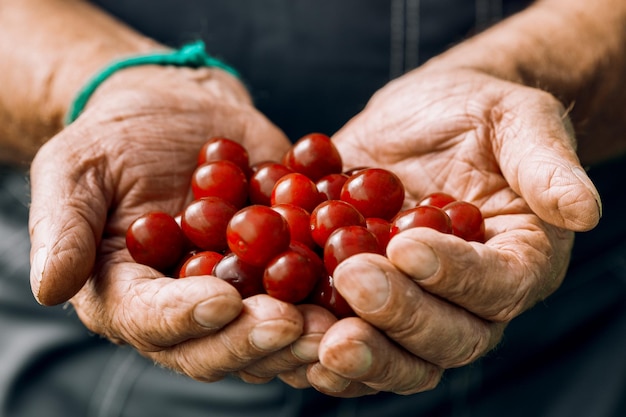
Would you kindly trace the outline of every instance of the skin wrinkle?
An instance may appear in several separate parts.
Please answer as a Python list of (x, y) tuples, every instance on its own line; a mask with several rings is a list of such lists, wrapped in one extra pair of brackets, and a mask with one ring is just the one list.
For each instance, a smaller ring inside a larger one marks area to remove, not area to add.
[[(212, 364), (210, 365), (204, 361), (198, 361), (193, 354), (194, 350), (194, 346), (184, 343), (177, 346), (177, 355), (157, 355), (156, 357), (161, 364), (165, 361), (169, 368), (180, 371), (193, 379), (209, 383), (218, 381), (224, 378), (228, 371)], [(210, 344), (206, 344), (206, 356), (211, 357), (213, 353)], [(175, 363), (171, 363), (172, 359)]]
[[(396, 315), (388, 318), (385, 322), (380, 325), (381, 330), (385, 331), (391, 339), (398, 341), (406, 341), (414, 338), (418, 335), (424, 334), (424, 339), (432, 338), (431, 334), (433, 329), (432, 323), (421, 319), (423, 315), (417, 314), (426, 307), (421, 301), (429, 295), (418, 296), (408, 288), (404, 296), (413, 300), (415, 304), (411, 306), (413, 313), (408, 315), (403, 311), (396, 311), (392, 310), (388, 313), (389, 305), (396, 305), (391, 298), (385, 305), (376, 311), (368, 314), (392, 314)], [(447, 359), (439, 359), (438, 364), (445, 367), (454, 367), (474, 359), (484, 352), (489, 343), (489, 338), (486, 333), (480, 335), (475, 343), (466, 354), (457, 350), (464, 347), (466, 340), (457, 340), (453, 343), (448, 343), (450, 353), (446, 353), (445, 355), (437, 354), (438, 358), (449, 358)], [(389, 279), (391, 287), (394, 281), (393, 279)], [(433, 313), (427, 313), (423, 316), (428, 317)], [(484, 328), (478, 333), (482, 333), (486, 330)], [(466, 291), (462, 289), (458, 292), (463, 293)], [(415, 291), (420, 291), (418, 287), (415, 287)], [(423, 355), (425, 352), (415, 352)], [(389, 289), (394, 293), (393, 287)], [(388, 277), (389, 273), (385, 272)]]
[[(516, 286), (503, 308), (493, 315), (487, 318), (493, 321), (503, 323), (509, 322), (514, 318), (531, 307), (538, 301), (543, 298), (537, 294), (537, 284), (541, 285), (545, 271), (537, 271), (533, 272), (533, 269), (527, 266), (523, 256), (519, 251), (519, 244), (509, 252), (511, 265), (509, 270), (522, 271), (517, 274), (520, 277), (532, 277), (531, 279), (521, 280), (517, 278), (512, 281)], [(547, 264), (550, 265), (550, 256), (545, 254), (538, 250), (535, 250), (537, 256), (548, 258)], [(536, 249), (527, 244), (525, 253)], [(500, 250), (506, 253), (507, 247), (501, 247)], [(511, 303), (511, 299), (516, 301)]]
[[(140, 300), (142, 315), (138, 317), (138, 329), (142, 329), (140, 323), (149, 321), (151, 317), (160, 317), (161, 329), (158, 329), (157, 334), (149, 337), (151, 339), (156, 339), (159, 334), (167, 334), (181, 341), (187, 334), (176, 330), (181, 329), (180, 323), (175, 322), (179, 319), (178, 314), (181, 310), (181, 306), (186, 306), (183, 316), (186, 322), (191, 322), (192, 312), (194, 306), (189, 304), (175, 285), (168, 285), (157, 288), (149, 298), (143, 290), (136, 295)], [(191, 324), (185, 324), (184, 328), (189, 328)], [(164, 279), (169, 281), (168, 277)]]

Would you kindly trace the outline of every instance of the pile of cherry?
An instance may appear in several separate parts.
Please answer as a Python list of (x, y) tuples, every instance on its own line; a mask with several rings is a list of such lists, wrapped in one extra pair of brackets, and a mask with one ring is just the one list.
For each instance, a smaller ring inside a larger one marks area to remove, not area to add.
[(476, 206), (438, 191), (425, 197), (414, 207), (404, 209), (405, 189), (399, 178), (390, 171), (378, 168), (359, 168), (344, 172), (341, 156), (327, 135), (312, 133), (303, 137), (288, 150), (281, 161), (267, 161), (250, 165), (248, 153), (242, 145), (226, 138), (213, 138), (204, 144), (198, 155), (198, 163), (190, 182), (194, 198), (177, 216), (161, 212), (149, 212), (139, 217), (129, 226), (126, 236), (127, 247), (134, 260), (177, 278), (205, 275), (212, 275), (225, 280), (235, 287), (243, 298), (262, 293), (290, 303), (308, 302), (324, 306), (339, 317), (353, 315), (350, 308), (333, 286), (332, 275), (338, 264), (350, 256), (360, 253), (375, 253), (384, 255), (389, 240), (398, 233), (413, 227), (429, 227), (444, 233), (451, 233), (469, 241), (484, 242), (484, 219)]

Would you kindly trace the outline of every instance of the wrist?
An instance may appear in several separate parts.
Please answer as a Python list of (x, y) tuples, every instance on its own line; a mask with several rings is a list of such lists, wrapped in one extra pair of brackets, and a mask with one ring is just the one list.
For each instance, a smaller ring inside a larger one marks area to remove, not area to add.
[(112, 61), (93, 75), (80, 90), (71, 103), (65, 118), (65, 123), (68, 124), (72, 122), (80, 115), (93, 94), (101, 85), (121, 71), (131, 68), (149, 66), (158, 66), (192, 68), (218, 68), (232, 75), (238, 76), (237, 71), (225, 63), (207, 54), (205, 50), (204, 42), (196, 40), (196, 42), (188, 44), (177, 50), (134, 55), (126, 58)]
[(252, 104), (252, 99), (246, 87), (236, 75), (221, 68), (211, 67), (194, 67), (148, 64), (124, 68), (114, 72), (99, 84), (84, 107), (88, 107), (109, 96), (129, 93), (133, 94), (138, 91), (159, 96), (180, 97), (180, 100), (203, 99), (208, 92), (212, 100), (220, 100), (223, 104), (236, 106)]
[[(107, 62), (125, 56), (162, 48), (159, 44), (143, 36), (104, 13), (88, 2), (80, 0), (21, 0), (17, 2), (4, 2), (0, 15), (0, 25), (3, 35), (0, 39), (0, 80), (3, 86), (0, 96), (0, 141), (3, 147), (10, 149), (14, 159), (26, 162), (30, 160), (41, 144), (63, 128), (63, 117), (76, 92), (95, 71)], [(15, 43), (19, 39), (19, 48)]]
[[(626, 102), (626, 89), (623, 85), (623, 77), (626, 72), (626, 55), (623, 50), (626, 43), (626, 4), (600, 0), (596, 2), (563, 0), (544, 0), (482, 33), (462, 43), (426, 64), (424, 68), (439, 71), (443, 68), (469, 68), (503, 79), (549, 92), (559, 100), (568, 111), (576, 129), (579, 143), (579, 156), (590, 162), (595, 162), (626, 148), (626, 144), (617, 143), (614, 133), (606, 129), (625, 129), (625, 123), (615, 109), (622, 109)], [(586, 132), (593, 135), (596, 146), (592, 146)], [(597, 147), (598, 141), (602, 141), (603, 146)]]

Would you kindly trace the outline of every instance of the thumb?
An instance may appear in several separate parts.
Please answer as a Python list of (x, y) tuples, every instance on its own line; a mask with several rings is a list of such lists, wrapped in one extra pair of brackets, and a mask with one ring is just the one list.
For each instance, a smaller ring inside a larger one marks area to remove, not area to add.
[(291, 145), (291, 143), (283, 131), (275, 125), (263, 114), (255, 110), (244, 119), (240, 121), (235, 128), (238, 131), (234, 133), (234, 137), (242, 137), (242, 143), (248, 151), (250, 155), (250, 164), (268, 160), (279, 160)]
[(84, 148), (65, 149), (64, 141), (52, 139), (40, 149), (31, 166), (31, 201), (29, 221), (29, 228), (31, 240), (31, 263), (30, 282), (33, 293), (38, 302), (45, 305), (55, 305), (69, 300), (84, 284), (92, 271), (96, 255), (96, 250), (106, 217), (106, 202), (103, 189), (98, 185), (102, 182), (104, 169), (97, 158), (89, 158), (89, 150)]
[(523, 197), (533, 211), (543, 220), (555, 226), (574, 231), (586, 231), (596, 226), (602, 216), (602, 204), (597, 190), (581, 165), (575, 151), (576, 144), (572, 125), (561, 104), (552, 96), (547, 93), (538, 93), (536, 89), (533, 95), (513, 93), (503, 99), (503, 113), (495, 122), (496, 151), (503, 174), (513, 189)]

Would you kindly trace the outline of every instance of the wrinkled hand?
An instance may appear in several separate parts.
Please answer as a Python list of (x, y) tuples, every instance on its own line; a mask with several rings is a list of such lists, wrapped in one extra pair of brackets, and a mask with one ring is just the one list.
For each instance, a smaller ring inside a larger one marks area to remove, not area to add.
[(357, 396), (384, 390), (407, 394), (436, 387), (445, 368), (457, 367), (473, 361), (493, 348), (500, 340), (506, 323), (556, 290), (564, 278), (573, 241), (573, 231), (589, 230), (600, 220), (599, 196), (577, 160), (573, 136), (563, 107), (551, 95), (470, 70), (443, 71), (423, 67), (391, 83), (377, 93), (362, 112), (332, 138), (350, 166), (376, 166), (391, 169), (401, 177), (411, 202), (439, 190), (478, 205), (486, 217), (487, 242), (479, 245), (423, 228), (403, 232), (390, 241), (386, 257), (361, 254), (342, 263), (335, 272), (336, 286), (360, 316), (339, 321), (327, 331), (320, 345), (320, 363), (309, 366), (308, 379), (318, 390), (339, 396)]
[[(31, 165), (32, 203), (30, 214), (32, 249), (31, 283), (34, 294), (42, 304), (53, 305), (70, 299), (80, 318), (89, 329), (119, 343), (128, 343), (157, 362), (197, 379), (212, 381), (234, 372), (247, 380), (262, 382), (281, 372), (291, 371), (307, 361), (293, 354), (290, 345), (302, 335), (319, 339), (330, 323), (330, 315), (310, 307), (295, 307), (264, 295), (242, 300), (232, 286), (215, 277), (196, 277), (180, 280), (163, 277), (153, 269), (133, 262), (125, 247), (125, 230), (136, 217), (155, 208), (177, 214), (190, 199), (189, 183), (200, 146), (211, 136), (225, 136), (242, 142), (250, 152), (252, 162), (272, 158), (282, 154), (289, 145), (281, 131), (254, 109), (244, 88), (233, 78), (219, 70), (140, 67), (119, 72), (99, 88), (83, 114), (42, 148)], [(321, 317), (312, 324), (305, 324), (310, 316)]]

